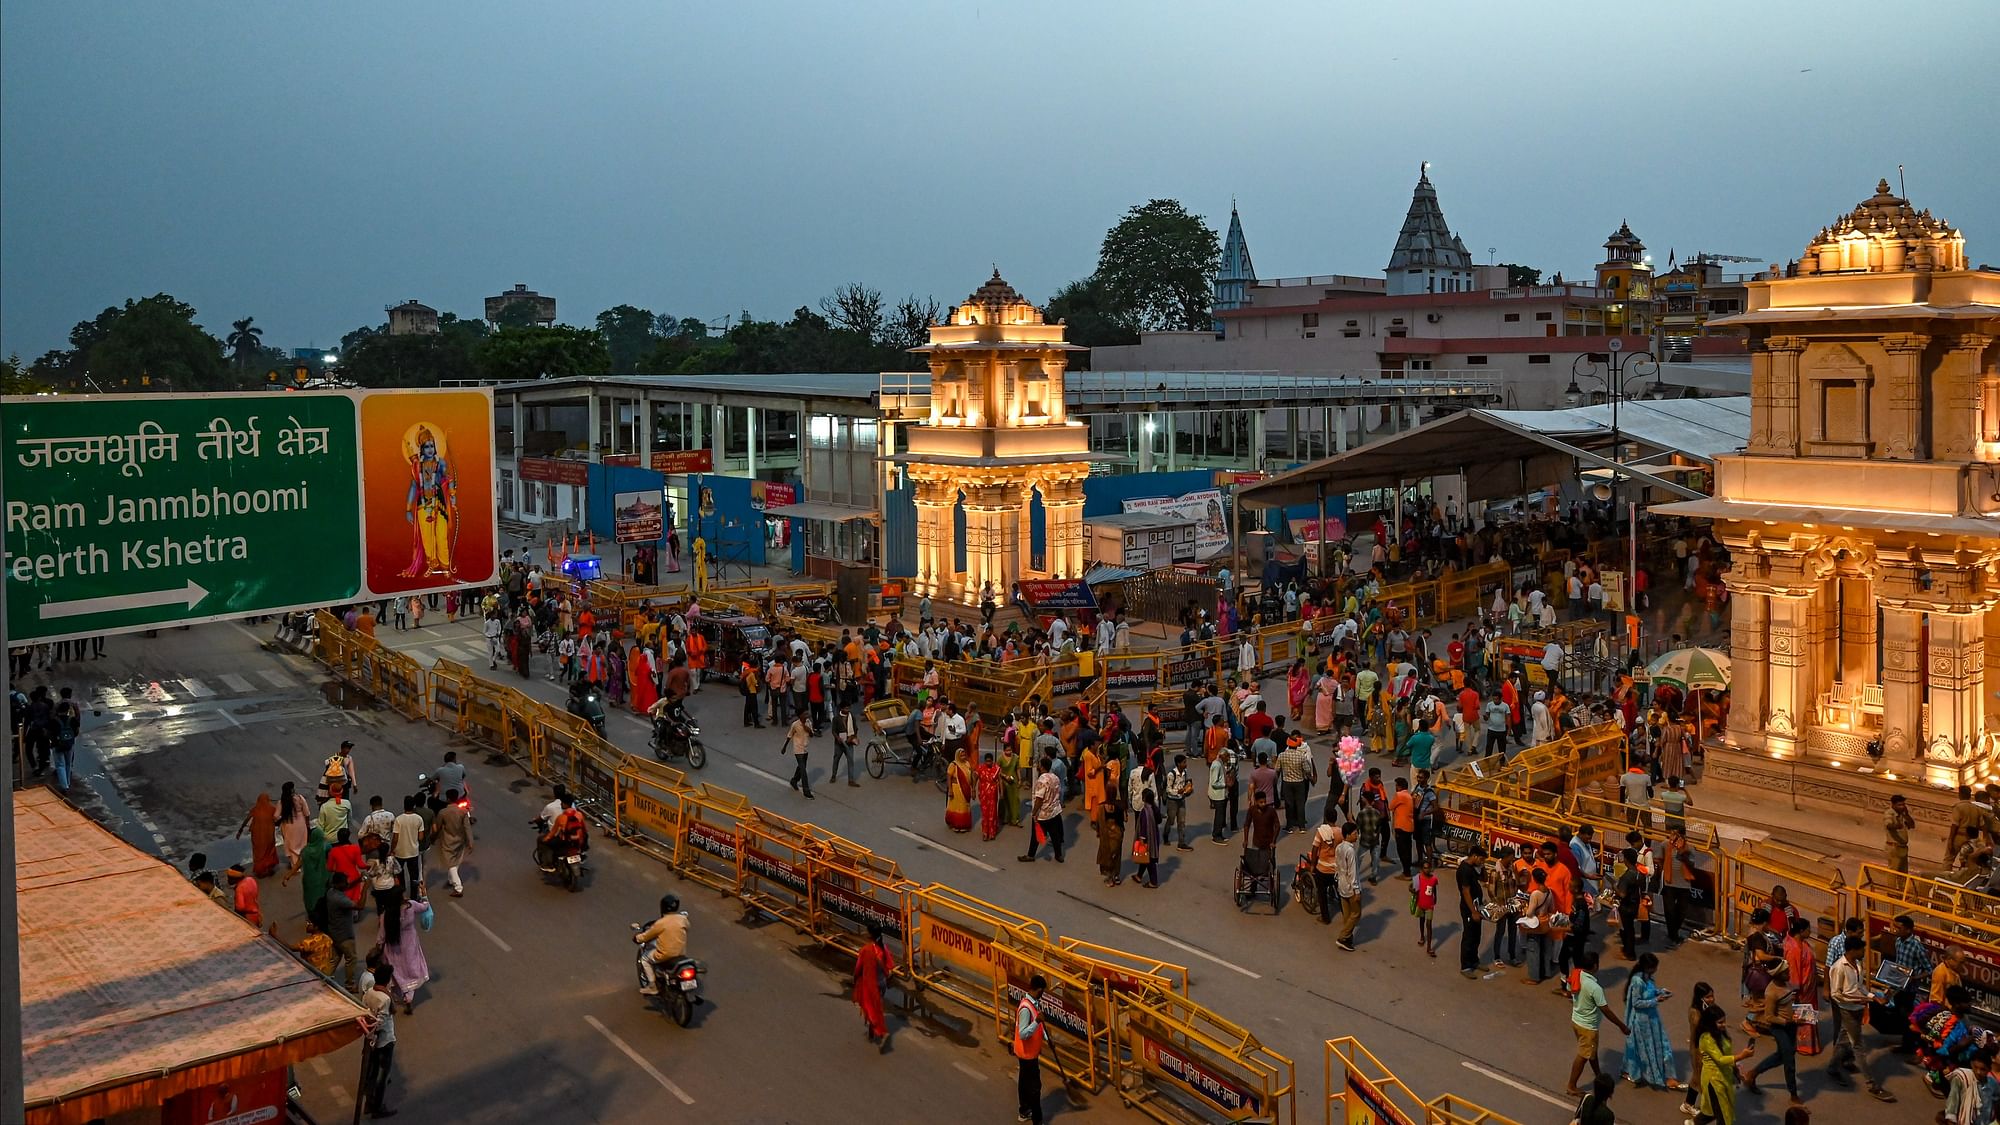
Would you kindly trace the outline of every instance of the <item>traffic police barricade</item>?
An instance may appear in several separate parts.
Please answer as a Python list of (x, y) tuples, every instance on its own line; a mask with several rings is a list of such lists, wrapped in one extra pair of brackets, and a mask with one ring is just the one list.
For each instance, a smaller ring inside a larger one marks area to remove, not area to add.
[(1161, 1122), (1296, 1122), (1296, 1079), (1293, 1061), (1264, 1047), (1252, 1033), (1171, 990), (1147, 992), (1107, 992), (1121, 1049), (1112, 1053), (1113, 1082), (1125, 1104)]
[(1870, 949), (1868, 958), (1871, 974), (1894, 930), (1894, 918), (1906, 914), (1913, 919), (1916, 935), (1937, 964), (1947, 950), (1956, 949), (1965, 953), (1964, 987), (1968, 990), (1975, 1015), (1988, 1026), (2000, 1025), (2000, 897), (1944, 880), (1915, 876), (1870, 863), (1861, 867), (1854, 893), (1857, 909), (1866, 924)]
[(675, 865), (686, 877), (734, 895), (741, 885), (741, 821), (756, 812), (746, 796), (705, 783), (682, 796), (682, 834), (677, 848)]
[(617, 800), (617, 775), (628, 754), (590, 730), (576, 741), (572, 759), (571, 790), (580, 802), (589, 802), (593, 814), (608, 826), (615, 824)]
[(342, 623), (339, 617), (326, 610), (316, 612), (316, 627), (312, 654), (315, 659), (335, 670), (343, 668), (345, 663), (345, 650), (353, 635)]
[(1746, 840), (1723, 859), (1724, 883), (1720, 924), (1731, 936), (1742, 937), (1751, 932), (1750, 912), (1769, 901), (1773, 887), (1783, 885), (1791, 902), (1809, 919), (1816, 920), (1812, 937), (1823, 942), (1837, 932), (1844, 919), (1854, 913), (1853, 894), (1838, 866), (1826, 857), (1765, 841)]
[[(515, 689), (499, 689), (504, 719), (501, 750), (520, 761), (527, 763), (531, 772), (544, 778), (552, 776), (544, 761), (543, 725), (545, 720), (559, 716), (568, 717), (566, 713), (546, 706)], [(555, 775), (554, 780), (564, 780), (563, 775)]]
[(473, 675), (471, 670), (462, 664), (440, 658), (434, 662), (429, 677), (429, 701), (428, 716), (431, 721), (458, 731), (462, 729), (465, 694), (464, 682)]
[(1453, 1094), (1444, 1094), (1424, 1104), (1426, 1125), (1521, 1125), (1517, 1121), (1484, 1108)]
[(1361, 1123), (1406, 1123), (1426, 1120), (1424, 1103), (1357, 1040), (1350, 1036), (1325, 1041), (1326, 1120), (1329, 1125)]
[(614, 775), (615, 797), (613, 804), (614, 830), (620, 839), (670, 864), (674, 863), (679, 842), (684, 832), (685, 807), (682, 799), (690, 787), (684, 774), (678, 769), (626, 755)]
[(577, 764), (588, 751), (589, 743), (596, 740), (595, 731), (587, 720), (561, 711), (535, 716), (534, 725), (539, 727), (540, 754), (535, 756), (532, 771), (551, 783), (569, 786), (574, 794)]
[(387, 705), (413, 721), (428, 718), (429, 694), (426, 672), (415, 660), (401, 653), (379, 648), (375, 653), (378, 695)]
[(871, 925), (880, 927), (894, 964), (907, 965), (912, 908), (911, 897), (918, 887), (902, 876), (898, 864), (850, 842), (836, 839), (828, 841), (823, 853), (811, 861), (811, 936), (818, 942), (851, 953), (858, 952)]
[(1154, 653), (1114, 652), (1098, 659), (1100, 680), (1108, 690), (1116, 692), (1132, 691), (1145, 692), (1160, 690), (1158, 663)]
[(469, 675), (461, 681), (461, 696), (459, 732), (474, 740), (504, 752), (508, 747), (507, 728), (508, 722), (507, 699), (513, 692), (485, 679)]
[(364, 635), (354, 635), (346, 649), (347, 659), (338, 670), (343, 680), (358, 690), (372, 695), (376, 693), (376, 659), (379, 643), (375, 638)]
[(812, 933), (812, 912), (811, 861), (823, 852), (824, 844), (814, 836), (812, 827), (754, 807), (738, 822), (739, 876), (737, 894), (746, 905), (792, 925), (802, 933)]

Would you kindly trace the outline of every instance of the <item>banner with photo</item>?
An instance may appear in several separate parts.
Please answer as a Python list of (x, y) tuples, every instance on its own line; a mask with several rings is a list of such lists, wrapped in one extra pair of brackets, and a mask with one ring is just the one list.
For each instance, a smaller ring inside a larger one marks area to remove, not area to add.
[(1208, 489), (1183, 494), (1176, 497), (1158, 497), (1126, 499), (1121, 502), (1125, 513), (1147, 513), (1165, 515), (1190, 521), (1196, 526), (1196, 554), (1198, 559), (1210, 559), (1227, 553), (1230, 548), (1227, 501), (1219, 489)]

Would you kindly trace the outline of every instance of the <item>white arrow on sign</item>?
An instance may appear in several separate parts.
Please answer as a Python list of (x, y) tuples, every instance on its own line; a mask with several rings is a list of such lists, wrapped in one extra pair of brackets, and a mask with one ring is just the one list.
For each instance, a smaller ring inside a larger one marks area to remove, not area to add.
[(128, 594), (111, 595), (65, 602), (44, 603), (40, 607), (40, 617), (45, 620), (120, 610), (143, 608), (183, 603), (190, 610), (210, 592), (191, 579), (181, 588)]

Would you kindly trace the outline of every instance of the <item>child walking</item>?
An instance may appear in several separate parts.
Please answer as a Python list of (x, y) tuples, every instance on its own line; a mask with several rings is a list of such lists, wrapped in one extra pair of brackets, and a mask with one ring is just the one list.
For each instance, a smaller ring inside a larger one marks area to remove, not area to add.
[(1421, 861), (1419, 873), (1412, 883), (1413, 912), (1417, 916), (1419, 927), (1419, 941), (1429, 956), (1436, 957), (1433, 929), (1433, 913), (1436, 905), (1439, 881), (1433, 870), (1432, 859), (1426, 858)]

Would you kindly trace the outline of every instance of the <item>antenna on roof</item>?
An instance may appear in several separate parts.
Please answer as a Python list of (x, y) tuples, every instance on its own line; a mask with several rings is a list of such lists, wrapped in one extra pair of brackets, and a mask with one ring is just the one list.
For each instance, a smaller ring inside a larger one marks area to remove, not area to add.
[(1908, 199), (1908, 194), (1904, 181), (1905, 177), (1904, 170), (1904, 165), (1899, 163), (1898, 167), (1899, 179), (1899, 193), (1903, 198)]

